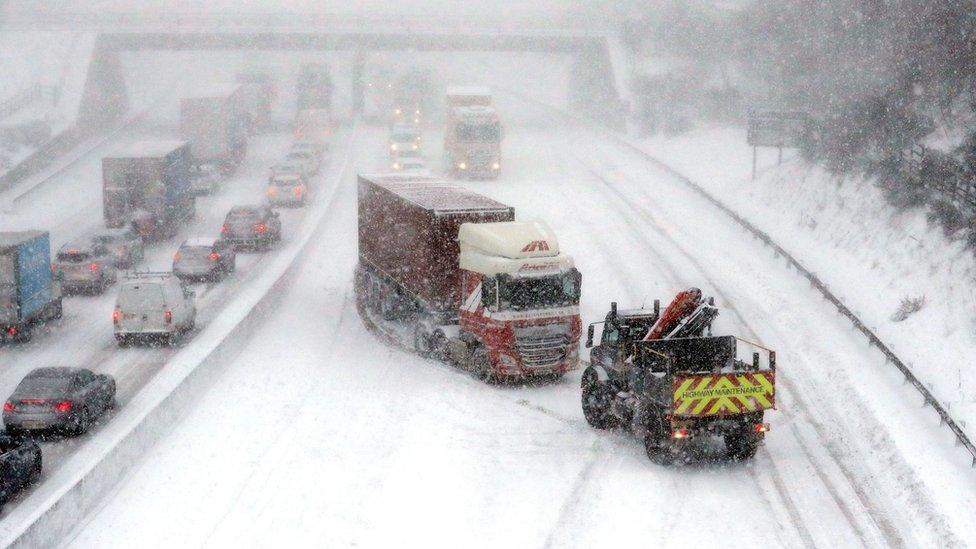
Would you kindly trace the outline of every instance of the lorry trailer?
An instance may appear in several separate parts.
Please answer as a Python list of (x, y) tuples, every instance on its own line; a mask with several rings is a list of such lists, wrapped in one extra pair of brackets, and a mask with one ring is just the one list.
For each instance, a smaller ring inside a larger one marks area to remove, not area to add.
[(514, 208), (431, 177), (403, 175), (359, 175), (359, 262), (356, 279), (357, 297), (363, 314), (408, 326), (416, 352), (456, 364), (489, 381), (563, 374), (577, 367), (580, 330), (579, 293), (581, 277), (570, 256), (561, 252), (553, 232), (542, 221), (514, 222)]
[(23, 231), (19, 232), (0, 232), (0, 341), (25, 341), (31, 338), (32, 328), (39, 323), (62, 317), (62, 296), (60, 286), (52, 272), (49, 233), (42, 231)]
[(102, 159), (103, 183), (103, 212), (107, 228), (134, 227), (145, 240), (165, 238), (175, 235), (179, 227), (195, 216), (195, 203), (190, 184), (190, 146), (184, 141), (143, 141), (131, 144), (114, 155)]
[(246, 155), (250, 116), (247, 111), (247, 100), (244, 89), (240, 84), (226, 84), (214, 86), (191, 97), (182, 98), (180, 106), (180, 128), (182, 137), (190, 142), (191, 150), (194, 166), (198, 168), (215, 167), (225, 174), (231, 174), (243, 160)]

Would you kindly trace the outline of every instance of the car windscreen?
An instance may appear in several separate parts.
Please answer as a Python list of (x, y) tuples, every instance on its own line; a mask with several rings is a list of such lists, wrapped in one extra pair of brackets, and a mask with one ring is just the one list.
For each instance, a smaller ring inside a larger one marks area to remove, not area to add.
[(64, 263), (82, 263), (90, 261), (91, 257), (90, 253), (79, 251), (73, 251), (69, 252), (59, 252), (57, 255), (57, 261)]
[(306, 152), (299, 151), (295, 151), (288, 154), (286, 158), (290, 160), (306, 160), (310, 158), (310, 153)]
[(212, 248), (208, 246), (182, 246), (179, 251), (180, 257), (187, 260), (203, 260), (208, 259), (211, 252), (212, 252)]
[(130, 283), (122, 286), (118, 295), (117, 306), (124, 311), (139, 311), (161, 307), (163, 304), (163, 295), (161, 286), (157, 283)]
[(25, 379), (20, 383), (15, 391), (16, 395), (21, 398), (33, 398), (31, 397), (46, 398), (60, 396), (66, 394), (71, 384), (71, 378), (67, 377), (40, 377), (30, 378)]
[(233, 211), (227, 216), (227, 221), (232, 222), (246, 222), (259, 220), (259, 216), (258, 212), (251, 210), (242, 210), (238, 211)]

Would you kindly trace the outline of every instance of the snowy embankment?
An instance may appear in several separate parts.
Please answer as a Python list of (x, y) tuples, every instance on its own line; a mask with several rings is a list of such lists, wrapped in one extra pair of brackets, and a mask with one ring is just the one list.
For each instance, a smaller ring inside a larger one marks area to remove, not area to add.
[[(976, 437), (976, 374), (969, 365), (976, 340), (976, 261), (962, 239), (946, 236), (939, 227), (927, 221), (924, 207), (901, 212), (888, 204), (872, 180), (835, 178), (819, 167), (806, 164), (791, 151), (784, 152), (784, 163), (777, 165), (776, 150), (760, 149), (756, 181), (750, 181), (752, 152), (745, 142), (745, 130), (737, 128), (702, 129), (674, 138), (655, 138), (644, 141), (643, 148), (651, 155), (680, 170), (757, 226), (807, 265), (913, 370), (972, 438)], [(906, 299), (924, 303), (920, 310), (899, 321), (896, 316)]]

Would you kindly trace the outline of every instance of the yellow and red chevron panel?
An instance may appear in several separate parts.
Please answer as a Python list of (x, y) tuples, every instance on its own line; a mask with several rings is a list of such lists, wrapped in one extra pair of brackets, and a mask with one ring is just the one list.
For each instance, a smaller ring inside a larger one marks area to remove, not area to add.
[(734, 415), (775, 408), (774, 371), (761, 371), (759, 372), (676, 376), (673, 385), (673, 405), (672, 412), (675, 416), (698, 417)]

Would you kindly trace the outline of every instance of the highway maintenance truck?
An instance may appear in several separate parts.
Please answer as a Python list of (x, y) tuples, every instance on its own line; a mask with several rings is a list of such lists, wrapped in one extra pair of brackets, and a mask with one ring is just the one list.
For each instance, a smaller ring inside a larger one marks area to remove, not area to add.
[(407, 334), (416, 352), (455, 364), (488, 381), (511, 380), (560, 375), (577, 367), (580, 330), (579, 301), (581, 277), (571, 257), (561, 251), (553, 233), (542, 221), (516, 222), (511, 207), (432, 177), (401, 175), (359, 176), (359, 261), (355, 285), (362, 315), (400, 326), (399, 331)]
[(183, 141), (142, 141), (131, 144), (113, 156), (102, 158), (103, 182), (103, 212), (107, 228), (134, 227), (144, 240), (155, 240), (175, 236), (179, 227), (195, 216), (195, 200), (190, 187), (190, 168), (191, 160), (189, 144)]
[(38, 323), (62, 317), (62, 295), (60, 285), (52, 273), (49, 234), (43, 231), (23, 231), (19, 232), (0, 232), (0, 341), (25, 341), (30, 340), (33, 326)]
[(492, 97), (489, 88), (477, 86), (448, 88), (447, 97), (447, 119), (444, 136), (444, 149), (445, 161), (454, 177), (463, 177), (489, 179), (497, 178), (501, 168), (501, 150), (502, 130), (498, 115), (492, 104)]
[(604, 429), (620, 426), (628, 428), (644, 440), (646, 452), (653, 461), (666, 464), (676, 461), (692, 438), (709, 435), (723, 437), (728, 456), (735, 460), (749, 459), (754, 455), (770, 426), (764, 422), (764, 412), (775, 407), (776, 352), (733, 336), (711, 336), (711, 323), (719, 313), (712, 299), (703, 299), (700, 289), (692, 288), (679, 294), (662, 314), (656, 300), (653, 309), (619, 310), (614, 302), (605, 318), (600, 342), (593, 346), (595, 324), (589, 325), (586, 346), (592, 348), (589, 363), (582, 375), (582, 409), (587, 422), (595, 428)]
[(213, 86), (190, 97), (181, 99), (180, 126), (182, 137), (190, 142), (193, 165), (197, 170), (218, 169), (226, 175), (234, 172), (246, 155), (250, 116), (247, 111), (247, 100), (244, 89), (240, 84), (223, 84)]

